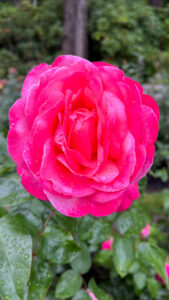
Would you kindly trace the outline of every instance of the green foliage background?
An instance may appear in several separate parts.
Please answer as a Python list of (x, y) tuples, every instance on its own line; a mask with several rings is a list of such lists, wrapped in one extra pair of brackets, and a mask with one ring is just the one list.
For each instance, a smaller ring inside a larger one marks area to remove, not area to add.
[[(30, 1), (24, 0), (19, 6), (17, 1), (0, 1), (0, 77), (6, 80), (5, 85), (0, 82), (0, 300), (52, 300), (56, 299), (91, 300), (86, 291), (88, 287), (99, 300), (153, 300), (169, 300), (168, 281), (163, 264), (168, 260), (169, 248), (169, 192), (168, 185), (169, 163), (169, 105), (167, 84), (169, 80), (168, 64), (169, 52), (169, 8), (165, 1), (163, 8), (152, 8), (143, 0), (136, 1), (114, 0), (88, 0), (89, 16), (88, 20), (89, 56), (90, 60), (103, 60), (117, 65), (125, 70), (125, 74), (142, 82), (145, 91), (154, 96), (159, 105), (161, 115), (159, 136), (156, 145), (156, 153), (154, 165), (148, 176), (148, 191), (146, 177), (140, 183), (141, 197), (126, 212), (113, 214), (107, 217), (97, 218), (90, 216), (75, 219), (64, 216), (56, 212), (48, 202), (41, 201), (33, 197), (24, 190), (16, 173), (16, 168), (9, 156), (7, 150), (6, 139), (8, 128), (8, 109), (19, 96), (25, 73), (33, 66), (44, 61), (51, 63), (55, 57), (61, 53), (61, 43), (63, 35), (63, 0), (38, 1), (38, 7), (33, 7)], [(113, 250), (103, 251), (101, 247), (102, 242), (110, 238), (114, 237)], [(140, 233), (148, 221), (152, 227), (149, 237), (143, 238)], [(155, 278), (156, 272), (164, 279), (165, 285), (160, 284)], [(10, 67), (15, 67), (18, 71), (11, 73)], [(150, 186), (153, 177), (156, 183)]]

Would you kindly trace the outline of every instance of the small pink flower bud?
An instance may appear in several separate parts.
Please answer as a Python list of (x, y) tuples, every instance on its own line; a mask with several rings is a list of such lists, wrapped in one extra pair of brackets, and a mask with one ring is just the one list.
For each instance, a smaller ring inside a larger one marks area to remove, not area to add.
[(156, 273), (155, 275), (155, 279), (162, 284), (165, 285), (165, 283), (163, 279), (160, 275)]
[(150, 233), (150, 225), (148, 222), (145, 227), (142, 229), (141, 234), (143, 237), (148, 237)]
[(96, 298), (94, 294), (88, 289), (87, 288), (87, 292), (89, 296), (90, 296), (92, 300), (98, 300), (98, 298)]
[(109, 240), (103, 242), (102, 245), (102, 249), (105, 250), (112, 250), (113, 238), (112, 236)]
[(165, 266), (166, 273), (167, 275), (169, 279), (169, 263), (168, 264), (166, 261)]

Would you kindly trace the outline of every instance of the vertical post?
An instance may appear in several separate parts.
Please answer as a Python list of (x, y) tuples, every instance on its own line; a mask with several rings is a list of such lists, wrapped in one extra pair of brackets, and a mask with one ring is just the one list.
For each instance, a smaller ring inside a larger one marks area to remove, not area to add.
[(87, 57), (87, 1), (85, 0), (78, 0), (77, 3), (77, 10), (76, 17), (75, 22), (76, 20), (76, 27), (75, 25), (76, 30), (75, 41), (75, 49), (76, 55), (83, 57)]
[(162, 5), (162, 1), (160, 0), (149, 0), (149, 5), (157, 7), (161, 7)]
[(87, 55), (87, 1), (85, 0), (64, 0), (64, 35), (62, 45), (62, 52), (65, 54), (70, 54), (77, 55), (82, 57), (86, 57)]

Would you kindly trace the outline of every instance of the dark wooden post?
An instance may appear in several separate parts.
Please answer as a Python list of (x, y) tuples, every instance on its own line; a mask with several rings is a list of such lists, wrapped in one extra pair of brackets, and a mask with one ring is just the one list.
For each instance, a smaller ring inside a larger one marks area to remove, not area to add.
[(70, 54), (77, 55), (82, 57), (86, 57), (87, 55), (87, 1), (85, 0), (64, 0), (64, 35), (62, 45), (62, 52), (65, 54)]
[(160, 0), (149, 0), (149, 5), (157, 7), (161, 7), (162, 5), (162, 1)]

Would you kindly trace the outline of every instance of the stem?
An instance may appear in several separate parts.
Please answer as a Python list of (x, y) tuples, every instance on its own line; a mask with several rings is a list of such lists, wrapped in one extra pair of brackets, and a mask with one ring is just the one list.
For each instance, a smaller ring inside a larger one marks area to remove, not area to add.
[(80, 275), (82, 279), (84, 287), (87, 291), (88, 287), (82, 275)]
[(44, 231), (48, 224), (55, 212), (56, 211), (52, 211), (46, 220), (42, 227), (41, 231), (39, 232), (38, 233), (35, 243), (35, 245), (32, 252), (32, 261), (34, 257), (37, 249), (38, 244), (40, 237)]

